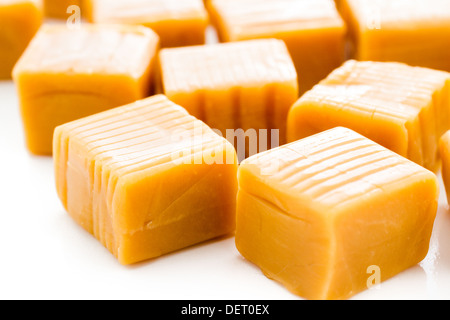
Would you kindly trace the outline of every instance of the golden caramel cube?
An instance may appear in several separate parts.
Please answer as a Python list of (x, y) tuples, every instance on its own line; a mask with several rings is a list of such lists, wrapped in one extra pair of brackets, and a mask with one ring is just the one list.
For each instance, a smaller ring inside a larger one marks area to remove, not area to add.
[(342, 126), (350, 128), (395, 152), (433, 171), (437, 170), (439, 165), (438, 140), (450, 127), (450, 73), (425, 68), (413, 67), (399, 63), (377, 62), (358, 62), (352, 59), (333, 72), (324, 80), (299, 99), (290, 110), (288, 121), (288, 140), (291, 142), (337, 126)]
[(2, 0), (0, 4), (0, 80), (5, 79), (11, 79), (11, 74), (14, 66), (41, 25), (42, 19), (42, 10), (38, 1), (30, 0), (10, 0), (6, 1)]
[(14, 69), (14, 79), (17, 85), (19, 95), (27, 145), (30, 153), (44, 155), (52, 155), (52, 138), (55, 127), (64, 123), (144, 98), (151, 94), (151, 81), (158, 44), (158, 36), (148, 28), (137, 26), (84, 25), (79, 28), (69, 28), (64, 25), (46, 25), (38, 33)]
[(298, 97), (297, 75), (291, 58), (283, 42), (275, 39), (262, 39), (212, 45), (165, 49), (160, 51), (160, 65), (163, 91), (171, 100), (184, 107), (193, 115), (206, 123), (211, 127), (220, 131), (224, 137), (232, 130), (253, 131), (259, 134), (263, 129), (268, 131), (262, 142), (271, 142), (272, 131), (279, 130), (278, 135), (280, 139), (277, 143), (285, 144), (287, 114), (289, 109)]
[(208, 23), (208, 15), (201, 0), (129, 0), (125, 1), (121, 0), (86, 0), (86, 8), (88, 20), (95, 23), (114, 23), (137, 24), (143, 25), (152, 29), (160, 36), (162, 47), (174, 47), (192, 45), (199, 45), (205, 43), (205, 34)]
[(450, 22), (450, 2), (446, 0), (380, 0), (376, 1), (370, 0), (341, 0), (341, 11), (348, 24), (353, 45), (353, 55), (355, 59), (373, 61), (392, 61), (403, 62), (415, 66), (419, 66), (442, 70), (450, 71)]
[(209, 0), (208, 5), (212, 20), (218, 31), (220, 40), (226, 42), (262, 38), (275, 38), (283, 40), (286, 44), (296, 67), (299, 79), (300, 93), (303, 93), (324, 78), (333, 70), (342, 64), (345, 58), (345, 36), (346, 30), (345, 25), (336, 8), (333, 0), (280, 0), (276, 1), (254, 0)]
[(220, 236), (234, 232), (237, 185), (237, 162), (234, 147), (216, 134), (202, 122), (189, 115), (182, 107), (176, 105), (160, 94), (134, 103), (62, 125), (55, 130), (54, 142), (56, 183), (59, 197), (72, 218), (95, 237), (116, 256), (121, 264), (131, 264), (156, 257)]
[(238, 171), (239, 185), (236, 228), (236, 246), (243, 256), (261, 268), (266, 276), (281, 283), (295, 294), (307, 299), (347, 299), (377, 283), (384, 281), (421, 262), (427, 254), (438, 205), (439, 191), (438, 180), (433, 173), (362, 136), (346, 128), (339, 127), (260, 154), (243, 161)]

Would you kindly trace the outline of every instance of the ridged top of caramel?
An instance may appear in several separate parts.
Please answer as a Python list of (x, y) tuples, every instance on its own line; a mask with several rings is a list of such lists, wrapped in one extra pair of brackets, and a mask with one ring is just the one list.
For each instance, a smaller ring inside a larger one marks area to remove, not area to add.
[(211, 0), (211, 5), (220, 17), (221, 22), (226, 28), (229, 33), (231, 40), (241, 35), (252, 35), (275, 34), (278, 32), (287, 32), (308, 29), (343, 27), (344, 24), (332, 0), (280, 0), (272, 1), (250, 0)]
[(401, 29), (405, 30), (428, 29), (439, 28), (443, 25), (450, 26), (450, 1), (444, 0), (350, 0), (346, 0), (361, 27), (362, 26), (374, 26), (378, 28)]
[(298, 103), (304, 104), (313, 103), (331, 105), (338, 109), (343, 108), (371, 114), (375, 114), (404, 121), (416, 117), (419, 112), (430, 104), (436, 91), (441, 89), (450, 78), (450, 74), (448, 73), (425, 68), (413, 67), (401, 63), (373, 62), (359, 62), (351, 60), (333, 72), (311, 90), (302, 96)]
[[(57, 142), (72, 146), (72, 150), (78, 150), (85, 158), (94, 160), (103, 167), (107, 166), (119, 176), (160, 166), (174, 166), (180, 163), (195, 163), (194, 158), (206, 150), (213, 150), (220, 146), (225, 147), (229, 143), (215, 133), (204, 123), (189, 115), (185, 109), (171, 102), (164, 95), (157, 95), (128, 105), (113, 109), (88, 117), (65, 124), (56, 129), (55, 136), (60, 138)], [(194, 160), (187, 161), (184, 157)]]
[(190, 92), (203, 89), (224, 89), (248, 85), (262, 85), (277, 82), (285, 82), (296, 81), (297, 77), (296, 71), (285, 44), (281, 40), (269, 39), (262, 39), (212, 45), (165, 49), (161, 50), (160, 57), (165, 92)]
[[(420, 109), (429, 103), (436, 91), (442, 89), (446, 82), (450, 80), (450, 73), (421, 67), (413, 67), (402, 63), (390, 62), (378, 62), (349, 60), (342, 66), (334, 71), (325, 79), (319, 85), (318, 91), (322, 85), (332, 88), (334, 94), (329, 96), (331, 100), (337, 100), (341, 99), (347, 95), (357, 97), (360, 102), (366, 100), (372, 103), (374, 108), (381, 104), (398, 105), (402, 104), (406, 108), (413, 108)], [(401, 112), (401, 107), (396, 110)]]
[(251, 193), (259, 188), (251, 186), (261, 184), (273, 191), (267, 192), (269, 198), (273, 196), (273, 201), (279, 207), (288, 212), (290, 211), (276, 194), (280, 192), (292, 198), (300, 199), (307, 207), (308, 204), (330, 209), (348, 204), (370, 195), (384, 193), (388, 197), (390, 189), (410, 183), (415, 183), (429, 179), (435, 179), (434, 174), (420, 166), (404, 158), (349, 129), (339, 127), (254, 156), (242, 162), (240, 170), (240, 175), (250, 173), (255, 180), (243, 179), (240, 187), (244, 190)]
[(207, 20), (207, 14), (203, 4), (202, 0), (115, 0), (92, 0), (92, 13), (94, 22), (111, 23), (125, 22), (140, 23), (148, 23), (163, 20), (183, 20), (196, 19)]
[(141, 26), (109, 25), (99, 25), (83, 24), (79, 27), (70, 28), (64, 24), (52, 25), (43, 25), (19, 61), (15, 68), (14, 74), (27, 73), (53, 73), (76, 74), (127, 75), (139, 79), (146, 71), (148, 65), (156, 53), (159, 41), (159, 37), (151, 30)]

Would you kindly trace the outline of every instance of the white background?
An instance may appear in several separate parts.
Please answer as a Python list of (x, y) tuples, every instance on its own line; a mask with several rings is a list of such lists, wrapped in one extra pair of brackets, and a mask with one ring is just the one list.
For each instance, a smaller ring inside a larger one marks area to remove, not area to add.
[[(235, 248), (233, 237), (217, 240), (186, 249), (160, 258), (129, 267), (121, 266), (113, 256), (92, 236), (76, 225), (65, 212), (55, 192), (52, 159), (48, 157), (37, 157), (29, 155), (24, 146), (22, 126), (15, 88), (12, 82), (0, 82), (0, 299), (201, 299), (205, 300), (228, 299), (246, 300), (251, 299), (288, 300), (298, 298), (273, 281), (266, 278), (259, 269), (243, 259)], [(450, 215), (442, 186), (441, 199), (429, 255), (422, 263), (383, 283), (378, 287), (357, 295), (352, 299), (450, 299)]]

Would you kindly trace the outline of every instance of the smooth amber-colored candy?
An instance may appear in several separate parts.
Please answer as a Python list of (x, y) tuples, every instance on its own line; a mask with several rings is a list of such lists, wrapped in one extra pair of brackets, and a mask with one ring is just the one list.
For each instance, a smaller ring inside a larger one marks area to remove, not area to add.
[(260, 154), (243, 161), (238, 172), (239, 185), (236, 228), (236, 245), (242, 255), (261, 268), (266, 276), (281, 283), (294, 293), (306, 299), (346, 299), (374, 285), (386, 280), (415, 265), (426, 257), (438, 206), (439, 188), (436, 176), (431, 172), (349, 129), (339, 127)]
[[(297, 75), (291, 58), (283, 42), (275, 39), (262, 39), (203, 46), (196, 46), (181, 48), (163, 49), (160, 53), (160, 65), (163, 91), (171, 100), (186, 108), (191, 114), (207, 123), (211, 127), (218, 130), (225, 136), (231, 131), (242, 129), (246, 133), (249, 129), (259, 134), (261, 130), (267, 130), (268, 135), (261, 140), (272, 140), (272, 131), (278, 130), (281, 144), (285, 143), (287, 115), (290, 107), (298, 97)], [(269, 148), (271, 143), (266, 143)]]
[(97, 23), (110, 23), (141, 24), (154, 30), (160, 37), (162, 47), (174, 47), (192, 45), (199, 45), (205, 43), (205, 33), (209, 22), (208, 15), (201, 0), (129, 0), (125, 1), (121, 0), (86, 0), (86, 8), (89, 21)]
[(14, 79), (18, 89), (27, 145), (30, 153), (49, 156), (52, 152), (52, 138), (55, 127), (64, 123), (147, 97), (152, 91), (152, 77), (158, 46), (158, 36), (150, 29), (140, 26), (83, 25), (78, 28), (70, 28), (65, 25), (52, 24), (43, 26), (31, 43), (17, 64), (14, 70)]
[(439, 165), (438, 148), (438, 140), (450, 127), (450, 73), (425, 68), (413, 67), (399, 63), (375, 62), (358, 62), (353, 60), (347, 62), (299, 99), (291, 109), (288, 122), (288, 140), (291, 142), (337, 126), (348, 127), (394, 151), (433, 171), (437, 170)]
[(303, 93), (324, 78), (334, 69), (343, 63), (345, 58), (345, 39), (346, 27), (335, 6), (334, 0), (280, 0), (276, 1), (254, 0), (209, 0), (208, 7), (211, 14), (211, 18), (218, 31), (220, 40), (226, 42), (262, 38), (275, 38), (283, 40), (288, 48), (296, 67), (299, 78), (300, 93)]
[(92, 234), (124, 264), (130, 264), (149, 259), (233, 232), (235, 227), (235, 205), (237, 189), (237, 162), (234, 147), (216, 134), (202, 122), (189, 115), (182, 107), (176, 105), (160, 94), (140, 101), (59, 126), (55, 131), (54, 139), (56, 184), (59, 196), (71, 217), (85, 229)]
[(348, 25), (353, 46), (352, 53), (355, 59), (373, 61), (393, 61), (402, 62), (412, 65), (438, 69), (450, 72), (450, 25), (450, 2), (446, 0), (356, 0), (340, 0), (340, 10)]

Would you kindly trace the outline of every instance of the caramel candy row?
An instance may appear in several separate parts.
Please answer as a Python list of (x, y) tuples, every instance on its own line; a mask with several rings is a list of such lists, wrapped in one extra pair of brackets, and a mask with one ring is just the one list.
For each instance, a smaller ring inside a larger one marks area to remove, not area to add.
[[(144, 26), (85, 24), (78, 28), (69, 28), (63, 25), (46, 25), (42, 27), (14, 69), (14, 78), (18, 89), (27, 145), (31, 153), (41, 155), (52, 155), (52, 137), (54, 128), (61, 124), (144, 98), (153, 94), (157, 86), (173, 101), (185, 107), (191, 114), (204, 121), (213, 128), (220, 130), (224, 137), (231, 135), (227, 130), (232, 130), (230, 141), (236, 136), (256, 133), (258, 148), (243, 149), (241, 158), (286, 142), (286, 123), (289, 109), (298, 97), (297, 73), (284, 43), (280, 40), (266, 39), (215, 45), (165, 49), (158, 54), (159, 38), (154, 32)], [(261, 144), (258, 140), (261, 130), (265, 130)]]

